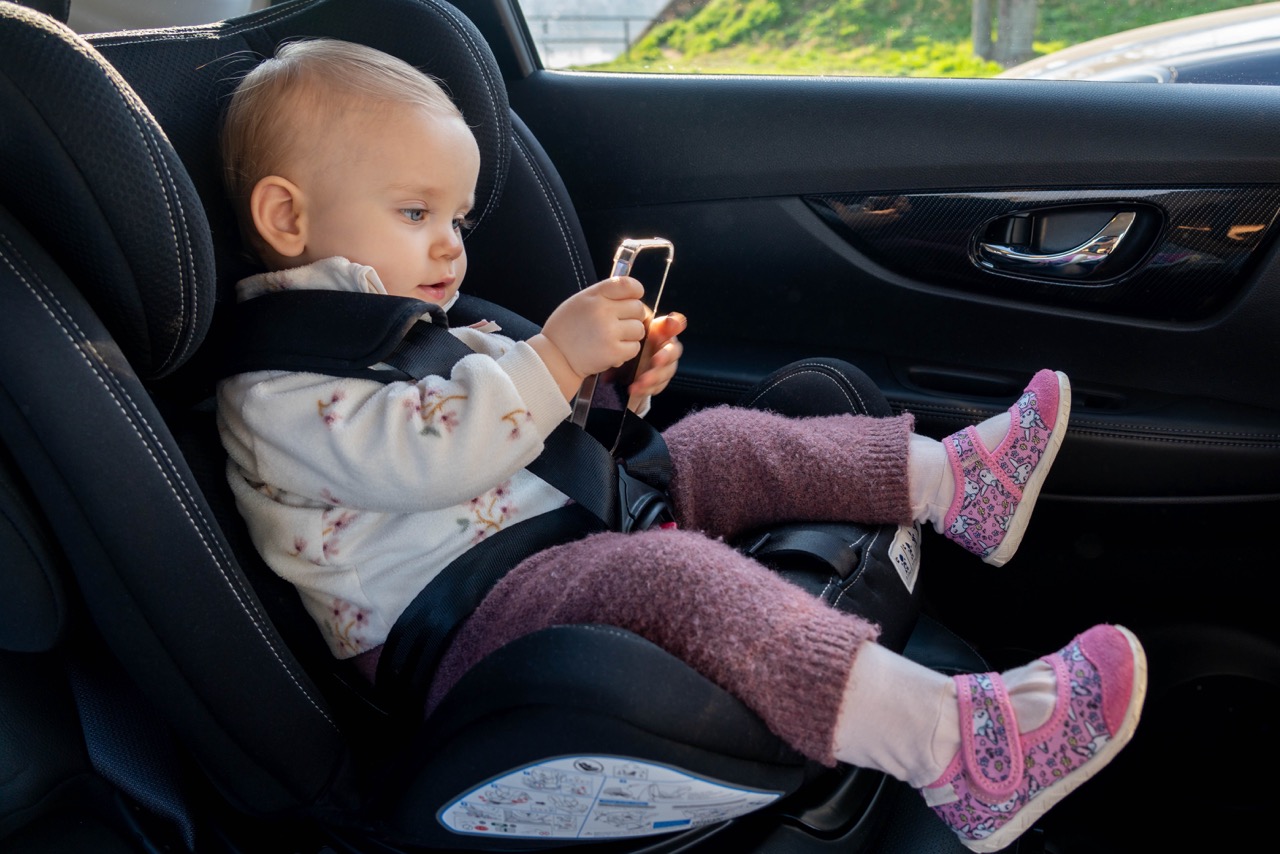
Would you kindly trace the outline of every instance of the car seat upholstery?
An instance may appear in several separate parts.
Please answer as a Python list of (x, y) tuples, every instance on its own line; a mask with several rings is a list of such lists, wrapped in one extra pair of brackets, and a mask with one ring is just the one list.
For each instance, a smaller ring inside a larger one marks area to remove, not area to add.
[[(10, 167), (0, 172), (0, 434), (0, 639), (4, 654), (57, 652), (68, 660), (108, 650), (154, 739), (179, 746), (173, 815), (184, 844), (197, 847), (203, 821), (186, 813), (204, 780), (238, 813), (315, 822), (359, 850), (361, 840), (406, 847), (485, 847), (487, 838), (449, 834), (435, 818), (442, 806), (495, 775), (554, 756), (593, 754), (638, 757), (751, 789), (789, 795), (816, 777), (830, 778), (779, 741), (742, 704), (639, 636), (603, 627), (558, 627), (520, 639), (484, 661), (461, 681), (428, 723), (409, 733), (394, 728), (330, 659), (291, 589), (261, 565), (231, 504), (209, 404), (233, 282), (249, 272), (220, 183), (215, 142), (219, 111), (238, 75), (288, 37), (331, 36), (369, 43), (442, 77), (476, 133), (483, 161), (475, 216), (468, 290), (540, 319), (572, 289), (596, 279), (567, 194), (535, 139), (508, 108), (503, 81), (482, 37), (454, 7), (433, 0), (299, 0), (221, 24), (80, 38), (44, 14), (0, 1), (0, 143)], [(533, 259), (545, 286), (510, 288), (526, 278)], [(137, 769), (116, 767), (111, 782), (138, 776)], [(831, 784), (850, 799), (847, 776)], [(63, 777), (89, 773), (82, 762)]]

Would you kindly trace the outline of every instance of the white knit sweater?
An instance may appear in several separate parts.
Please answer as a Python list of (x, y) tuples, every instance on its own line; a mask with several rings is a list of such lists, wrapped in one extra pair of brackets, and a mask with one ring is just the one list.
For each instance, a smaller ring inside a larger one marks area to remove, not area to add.
[[(542, 450), (544, 438), (570, 414), (570, 407), (534, 349), (496, 333), (496, 324), (450, 330), (476, 353), (456, 363), (449, 378), (430, 376), (418, 382), (379, 382), (295, 372), (265, 371), (236, 375), (218, 385), (218, 426), (229, 457), (228, 478), (256, 547), (272, 570), (295, 585), (335, 656), (347, 658), (383, 643), (393, 623), (426, 583), (465, 550), (503, 528), (565, 504), (567, 496), (524, 469)], [(305, 267), (251, 277), (238, 284), (237, 297), (243, 301), (268, 291), (294, 288), (386, 293), (372, 268), (333, 257)]]

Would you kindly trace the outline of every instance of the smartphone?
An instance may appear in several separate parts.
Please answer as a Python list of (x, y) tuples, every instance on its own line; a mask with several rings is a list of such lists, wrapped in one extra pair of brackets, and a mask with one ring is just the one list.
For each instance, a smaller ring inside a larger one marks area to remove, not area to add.
[(645, 291), (642, 299), (648, 310), (645, 338), (637, 356), (618, 368), (586, 378), (575, 400), (572, 420), (580, 426), (584, 426), (600, 383), (604, 383), (612, 393), (611, 398), (625, 403), (626, 408), (636, 411), (642, 403), (643, 399), (631, 397), (627, 389), (637, 376), (647, 369), (652, 353), (647, 336), (647, 322), (656, 316), (668, 273), (674, 258), (674, 246), (670, 240), (655, 237), (639, 239), (625, 239), (621, 241), (613, 257), (610, 276), (632, 276), (641, 282)]

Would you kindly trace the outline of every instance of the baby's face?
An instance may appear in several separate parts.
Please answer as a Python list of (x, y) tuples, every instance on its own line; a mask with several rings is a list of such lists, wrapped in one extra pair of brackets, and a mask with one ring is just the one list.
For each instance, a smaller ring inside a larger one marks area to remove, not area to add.
[(440, 305), (457, 293), (467, 269), (461, 230), (472, 207), (480, 160), (474, 137), (461, 119), (434, 115), (419, 106), (397, 105), (344, 122), (332, 131), (349, 135), (344, 144), (323, 146), (336, 154), (319, 159), (305, 179), (306, 248), (300, 264), (338, 255), (374, 268), (389, 294), (413, 297)]

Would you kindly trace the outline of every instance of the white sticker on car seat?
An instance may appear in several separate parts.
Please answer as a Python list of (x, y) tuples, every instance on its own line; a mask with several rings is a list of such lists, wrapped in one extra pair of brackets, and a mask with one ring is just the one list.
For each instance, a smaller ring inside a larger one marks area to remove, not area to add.
[(908, 591), (912, 593), (918, 576), (920, 561), (920, 552), (921, 530), (918, 523), (910, 526), (900, 525), (889, 550), (889, 556)]
[(783, 793), (744, 788), (695, 776), (681, 770), (635, 759), (607, 756), (575, 756), (550, 759), (503, 774), (465, 793), (438, 813), (438, 820), (452, 832), (510, 838), (591, 839), (636, 837), (679, 831), (735, 818), (773, 803)]

